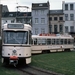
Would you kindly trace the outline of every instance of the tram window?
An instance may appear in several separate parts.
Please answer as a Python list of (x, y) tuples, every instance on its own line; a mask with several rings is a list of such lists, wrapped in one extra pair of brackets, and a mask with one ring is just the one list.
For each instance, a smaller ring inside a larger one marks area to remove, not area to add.
[(59, 39), (56, 39), (56, 44), (59, 45), (60, 44)]
[(55, 39), (52, 39), (52, 44), (55, 44)]
[(34, 39), (34, 45), (37, 45), (37, 39)]
[(31, 34), (32, 34), (30, 30), (29, 32), (29, 44), (31, 44), (32, 39), (31, 38)]
[(71, 39), (70, 40), (71, 44), (75, 43), (73, 41), (75, 40)]
[(34, 45), (34, 43), (32, 42), (34, 42), (32, 38), (31, 40), (31, 44)]
[(60, 39), (60, 44), (63, 44), (64, 40), (62, 39)]
[(37, 44), (40, 45), (41, 45), (41, 39), (37, 39)]
[(42, 40), (42, 45), (46, 45), (46, 39), (42, 39), (41, 42)]
[(68, 40), (68, 44), (71, 44), (71, 40), (69, 38)]
[(47, 39), (47, 45), (50, 45), (51, 43), (51, 39)]
[(64, 44), (67, 44), (67, 39), (64, 39)]

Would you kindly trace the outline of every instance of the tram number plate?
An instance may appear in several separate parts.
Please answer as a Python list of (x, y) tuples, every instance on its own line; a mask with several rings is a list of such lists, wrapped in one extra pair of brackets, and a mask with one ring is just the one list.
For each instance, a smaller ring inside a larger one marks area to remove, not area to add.
[(10, 62), (14, 62), (14, 60), (10, 60)]

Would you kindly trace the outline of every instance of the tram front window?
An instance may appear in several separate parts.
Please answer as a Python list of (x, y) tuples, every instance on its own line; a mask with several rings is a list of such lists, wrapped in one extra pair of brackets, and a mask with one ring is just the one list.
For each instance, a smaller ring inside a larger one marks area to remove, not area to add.
[(5, 31), (3, 32), (4, 42), (6, 44), (27, 44), (28, 42), (28, 32), (26, 31)]

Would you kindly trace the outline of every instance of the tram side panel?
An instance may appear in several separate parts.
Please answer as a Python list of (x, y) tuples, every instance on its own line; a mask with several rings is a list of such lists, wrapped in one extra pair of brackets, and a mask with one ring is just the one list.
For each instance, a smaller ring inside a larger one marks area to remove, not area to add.
[(38, 53), (42, 53), (43, 51), (48, 52), (46, 51), (51, 52), (64, 51), (69, 51), (74, 48), (73, 42), (73, 38), (69, 37), (60, 37), (62, 38), (56, 37), (52, 37), (54, 38), (49, 37), (45, 37), (45, 38), (42, 36), (43, 37), (39, 36), (35, 36), (37, 37), (32, 37), (33, 39), (32, 48), (31, 46), (32, 52), (32, 54)]
[[(70, 50), (68, 51), (73, 50), (74, 46), (72, 45), (50, 45), (52, 46), (48, 45), (32, 45), (31, 50), (32, 50), (32, 54), (37, 53), (42, 53), (43, 51), (47, 52), (48, 51), (49, 53), (49, 51), (52, 52), (63, 51)], [(46, 51), (45, 51), (45, 50), (46, 50)]]

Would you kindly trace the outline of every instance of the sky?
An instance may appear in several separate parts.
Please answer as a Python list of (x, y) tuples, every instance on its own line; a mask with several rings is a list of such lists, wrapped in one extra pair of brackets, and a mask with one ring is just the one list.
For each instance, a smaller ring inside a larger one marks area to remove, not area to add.
[(75, 2), (75, 0), (4, 0), (0, 0), (0, 4), (7, 5), (10, 12), (11, 11), (17, 11), (17, 9), (16, 7), (19, 6), (26, 6), (30, 8), (26, 9), (28, 8), (19, 8), (18, 10), (21, 11), (31, 11), (31, 7), (32, 3), (47, 3), (45, 2), (49, 1), (50, 5), (50, 9), (53, 10), (62, 9), (62, 1), (69, 2)]

